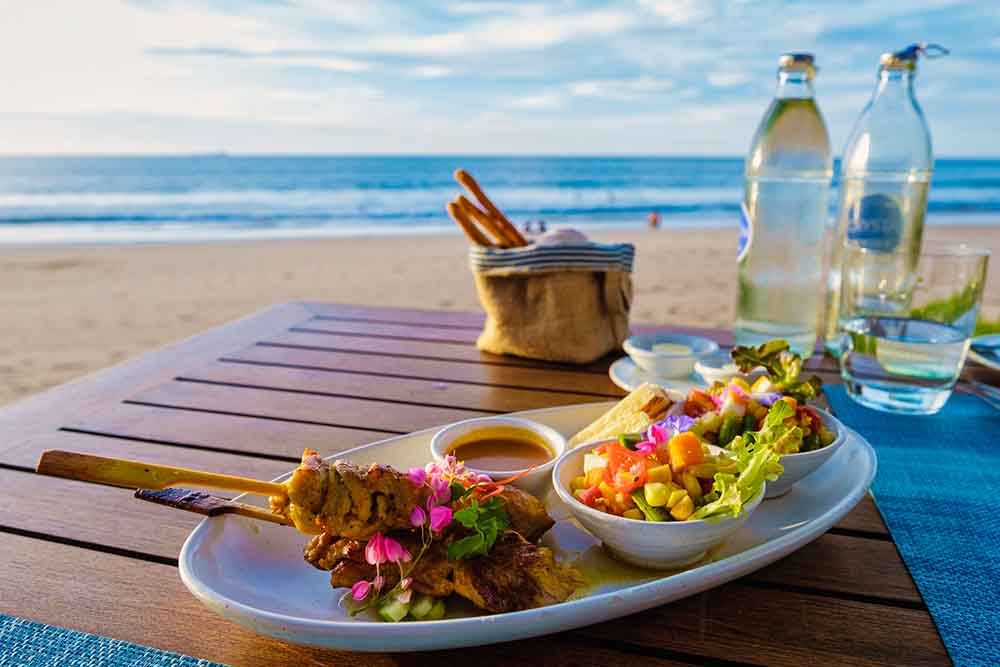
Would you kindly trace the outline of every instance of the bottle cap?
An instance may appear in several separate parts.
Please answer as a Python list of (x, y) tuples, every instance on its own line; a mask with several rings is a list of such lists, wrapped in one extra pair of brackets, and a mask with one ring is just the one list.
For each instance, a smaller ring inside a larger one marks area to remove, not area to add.
[(880, 65), (884, 68), (914, 70), (916, 66), (916, 61), (921, 54), (928, 58), (937, 58), (948, 54), (949, 50), (940, 45), (923, 43), (919, 44), (913, 44), (900, 51), (883, 53), (880, 58)]
[(780, 56), (779, 61), (779, 68), (788, 71), (805, 71), (814, 69), (814, 56), (810, 53), (785, 53)]

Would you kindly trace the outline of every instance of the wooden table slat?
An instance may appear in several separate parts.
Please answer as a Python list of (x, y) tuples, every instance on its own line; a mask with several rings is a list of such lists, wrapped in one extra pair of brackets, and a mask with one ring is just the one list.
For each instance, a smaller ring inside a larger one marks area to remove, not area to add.
[(512, 389), (534, 389), (588, 393), (611, 398), (625, 394), (605, 375), (556, 371), (531, 367), (465, 363), (442, 363), (438, 360), (373, 354), (359, 354), (332, 350), (264, 345), (256, 345), (224, 355), (223, 359), (262, 364), (296, 366), (334, 371), (372, 374), (484, 385)]

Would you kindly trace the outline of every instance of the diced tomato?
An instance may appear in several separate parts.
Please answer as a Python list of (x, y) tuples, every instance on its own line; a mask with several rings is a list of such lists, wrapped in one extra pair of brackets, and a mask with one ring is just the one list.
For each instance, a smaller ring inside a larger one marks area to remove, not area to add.
[(617, 443), (609, 443), (604, 446), (604, 452), (608, 458), (608, 464), (605, 469), (604, 480), (619, 492), (628, 494), (645, 483), (647, 475), (647, 461), (645, 455), (629, 450)]
[(594, 507), (596, 501), (601, 495), (600, 487), (596, 485), (586, 489), (579, 494), (579, 499), (588, 506)]
[(812, 408), (808, 406), (801, 406), (798, 408), (800, 424), (802, 420), (802, 413), (808, 416), (811, 422), (811, 423), (807, 425), (815, 431), (817, 431), (822, 422), (817, 412)]

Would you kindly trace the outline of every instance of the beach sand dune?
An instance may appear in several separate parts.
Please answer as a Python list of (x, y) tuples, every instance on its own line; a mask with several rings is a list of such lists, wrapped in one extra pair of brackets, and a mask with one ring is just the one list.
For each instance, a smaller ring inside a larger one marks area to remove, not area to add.
[[(201, 244), (7, 247), (0, 262), (0, 307), (5, 325), (0, 333), (0, 405), (132, 357), (276, 303), (300, 298), (373, 305), (477, 311), (479, 307), (465, 261), (466, 241), (456, 234), (408, 238), (206, 243)], [(637, 245), (633, 320), (728, 328), (734, 317), (736, 232), (731, 230), (624, 230), (594, 234), (600, 240), (629, 241)], [(986, 246), (1000, 257), (1000, 229), (987, 227), (967, 228), (929, 228), (929, 238), (949, 238)], [(1000, 314), (1000, 267), (994, 266), (986, 297), (991, 315)]]

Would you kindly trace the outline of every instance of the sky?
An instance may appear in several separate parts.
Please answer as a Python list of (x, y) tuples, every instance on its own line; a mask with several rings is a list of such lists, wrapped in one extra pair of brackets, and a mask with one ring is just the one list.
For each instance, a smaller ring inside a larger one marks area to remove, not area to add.
[(918, 41), (938, 42), (953, 49), (950, 57), (921, 63), (916, 92), (927, 116), (938, 156), (999, 156), (1000, 3), (939, 0), (844, 2), (637, 0), (607, 3), (573, 0), (527, 3), (460, 0), (300, 0), (136, 0), (128, 3), (99, 0), (0, 0), (0, 154), (186, 153), (593, 154), (743, 155), (774, 90), (777, 57), (784, 51), (812, 51), (818, 60), (817, 98), (838, 151), (872, 91), (879, 54)]

